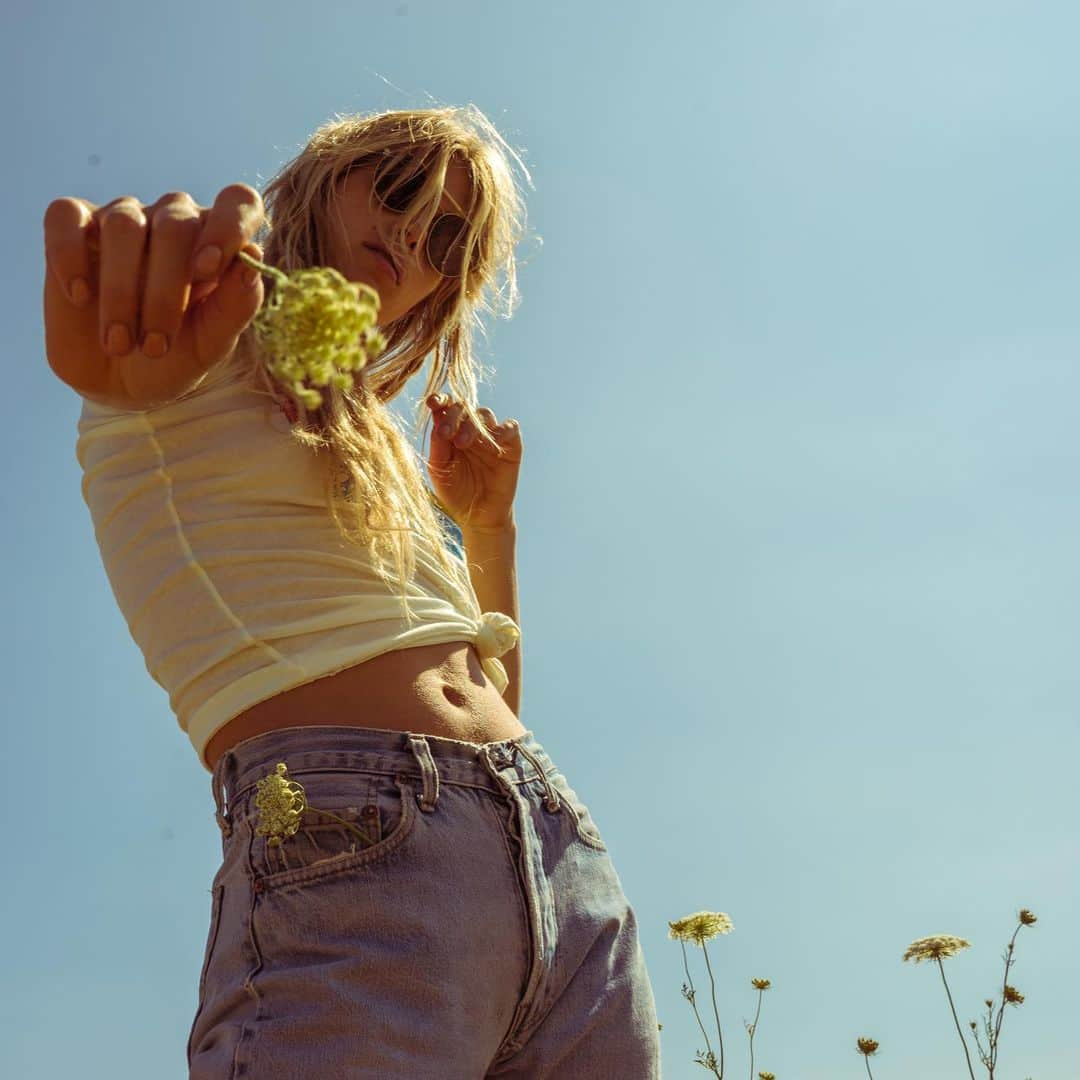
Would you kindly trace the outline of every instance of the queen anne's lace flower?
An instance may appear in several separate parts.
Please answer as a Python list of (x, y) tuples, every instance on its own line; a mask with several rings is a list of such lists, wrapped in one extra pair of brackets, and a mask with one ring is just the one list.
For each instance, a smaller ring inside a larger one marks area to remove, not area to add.
[(923, 960), (933, 960), (953, 956), (962, 949), (969, 947), (970, 943), (963, 939), (948, 935), (936, 935), (917, 940), (910, 944), (903, 957), (903, 961), (912, 960), (917, 963)]
[(386, 339), (375, 326), (380, 303), (378, 292), (365, 283), (347, 281), (339, 271), (326, 267), (302, 268), (285, 273), (260, 262), (244, 252), (238, 253), (241, 260), (274, 280), (274, 288), (253, 320), (254, 334), (272, 373), (309, 411), (321, 407), (324, 398), (315, 388), (331, 384), (344, 391), (353, 388), (353, 374), (386, 348)]
[(701, 911), (669, 923), (669, 937), (675, 940), (693, 941), (699, 944), (719, 934), (728, 934), (734, 927), (728, 915), (721, 912)]

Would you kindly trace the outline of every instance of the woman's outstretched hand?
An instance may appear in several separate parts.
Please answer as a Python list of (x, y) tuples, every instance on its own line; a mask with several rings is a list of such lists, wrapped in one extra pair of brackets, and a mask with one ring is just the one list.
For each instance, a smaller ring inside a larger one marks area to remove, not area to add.
[[(497, 531), (514, 525), (513, 507), (523, 450), (520, 428), (516, 420), (511, 419), (500, 424), (491, 409), (481, 408), (477, 410), (495, 444), (491, 446), (479, 434), (465, 412), (463, 405), (439, 395), (430, 397), (426, 402), (433, 415), (433, 427), (428, 465), (434, 493), (444, 508), (463, 531)], [(444, 425), (449, 429), (447, 434), (441, 433)]]
[[(44, 313), (48, 363), (61, 380), (87, 396), (136, 408), (167, 402), (195, 383), (203, 373), (233, 352), (240, 334), (257, 313), (264, 297), (261, 279), (235, 256), (242, 250), (260, 260), (263, 253), (252, 239), (265, 218), (260, 193), (238, 182), (222, 189), (211, 208), (199, 206), (186, 192), (169, 192), (148, 206), (127, 195), (101, 206), (73, 197), (58, 198), (48, 205), (44, 217), (45, 260)], [(199, 257), (209, 246), (219, 249), (217, 266), (205, 265)]]

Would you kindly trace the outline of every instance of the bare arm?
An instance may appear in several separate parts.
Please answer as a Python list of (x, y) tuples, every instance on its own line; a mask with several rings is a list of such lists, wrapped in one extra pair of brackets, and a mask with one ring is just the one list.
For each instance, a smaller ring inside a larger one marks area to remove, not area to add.
[[(509, 616), (520, 626), (516, 568), (516, 525), (512, 522), (506, 528), (492, 531), (462, 529), (462, 535), (469, 574), (482, 611), (499, 611)], [(520, 638), (518, 644), (500, 658), (510, 679), (502, 697), (520, 719), (521, 681), (522, 664)]]

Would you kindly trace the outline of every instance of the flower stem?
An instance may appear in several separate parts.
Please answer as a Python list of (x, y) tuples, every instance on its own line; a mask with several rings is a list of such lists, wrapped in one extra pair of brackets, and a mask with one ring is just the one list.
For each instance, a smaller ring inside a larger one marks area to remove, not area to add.
[(696, 992), (694, 988), (687, 961), (686, 952), (685, 941), (680, 940), (684, 962), (684, 968), (690, 988), (690, 992), (689, 999), (705, 1041), (709, 1057), (713, 1056), (707, 1033), (702, 1022), (696, 1006)]
[(971, 1080), (975, 1080), (969, 1053), (963, 1033), (959, 1023), (951, 994), (949, 990), (940, 956), (937, 959), (954, 1019), (964, 1049)]
[(242, 261), (251, 267), (259, 271), (264, 275), (272, 277), (277, 283), (284, 284), (288, 282), (288, 278), (286, 274), (277, 269), (259, 261), (244, 251), (239, 251), (237, 257)]
[(753, 1064), (754, 1060), (753, 1045), (753, 1039), (757, 1029), (758, 1020), (760, 1013), (763, 991), (759, 988), (759, 999), (754, 1022), (749, 1031), (750, 1049), (750, 1080), (754, 1080), (754, 1071)]
[(712, 973), (705, 942), (703, 940), (702, 947), (710, 977), (712, 1000), (717, 1027), (720, 1052), (720, 1080), (723, 1080), (724, 1064), (724, 1055), (722, 1035), (715, 996), (715, 981)]
[(337, 821), (345, 826), (358, 836), (365, 841), (366, 845), (371, 843), (370, 838), (358, 829), (355, 825), (328, 811), (309, 806), (309, 809), (313, 810), (318, 813), (331, 818)]

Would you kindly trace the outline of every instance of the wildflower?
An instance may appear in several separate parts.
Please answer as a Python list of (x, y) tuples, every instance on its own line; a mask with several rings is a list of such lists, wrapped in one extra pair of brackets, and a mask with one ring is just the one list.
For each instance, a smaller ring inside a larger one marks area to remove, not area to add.
[(345, 391), (354, 386), (352, 373), (365, 367), (370, 356), (378, 355), (386, 348), (386, 340), (374, 325), (380, 303), (378, 292), (362, 282), (348, 282), (340, 272), (330, 267), (301, 268), (286, 274), (240, 251), (239, 256), (248, 265), (273, 278), (276, 286), (252, 322), (257, 341), (266, 355), (270, 372), (310, 410), (322, 406), (323, 396), (305, 382), (319, 388), (331, 384)]
[(1019, 1004), (1024, 1002), (1024, 995), (1019, 992), (1016, 988), (1006, 984), (1005, 988), (1004, 997), (1005, 1002), (1013, 1004)]
[(1026, 926), (1034, 924), (1037, 920), (1035, 915), (1027, 909), (1021, 909), (1019, 913), (1019, 918), (1021, 923)]
[(775, 1080), (775, 1074), (770, 1072), (760, 1071), (758, 1075), (759, 1080)]
[(302, 785), (287, 777), (287, 765), (279, 761), (274, 772), (256, 782), (256, 805), (259, 811), (259, 822), (255, 834), (269, 836), (268, 845), (279, 846), (284, 840), (297, 832), (303, 812), (309, 809), (338, 821), (370, 844), (369, 838), (353, 824), (328, 811), (309, 806)]
[(306, 806), (306, 797), (301, 784), (286, 778), (287, 766), (283, 761), (276, 765), (276, 772), (257, 782), (256, 804), (261, 818), (255, 833), (259, 835), (269, 835), (269, 845), (280, 845), (284, 839), (298, 832), (300, 818)]
[(970, 947), (970, 943), (963, 939), (948, 935), (936, 935), (917, 940), (909, 945), (907, 950), (902, 958), (903, 961), (912, 960), (917, 963), (923, 960), (938, 959), (945, 957), (951, 957), (964, 948)]
[(857, 1051), (867, 1057), (875, 1054), (879, 1046), (879, 1042), (867, 1037), (861, 1037), (857, 1039)]
[(702, 911), (690, 915), (669, 924), (669, 937), (674, 940), (691, 941), (701, 944), (719, 934), (726, 934), (732, 932), (733, 924), (726, 913)]
[(771, 984), (770, 980), (766, 979), (752, 979), (752, 984), (755, 989), (764, 990), (770, 988)]

